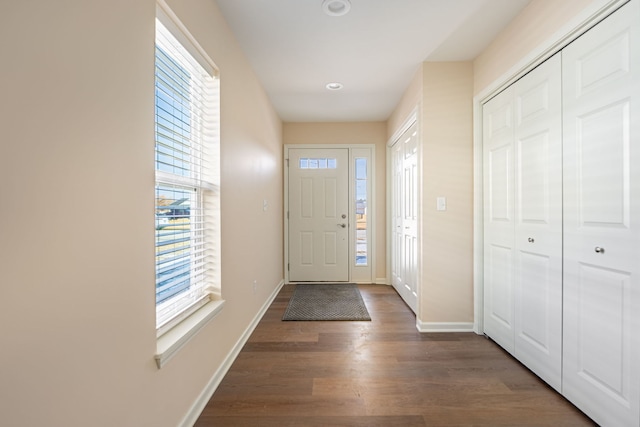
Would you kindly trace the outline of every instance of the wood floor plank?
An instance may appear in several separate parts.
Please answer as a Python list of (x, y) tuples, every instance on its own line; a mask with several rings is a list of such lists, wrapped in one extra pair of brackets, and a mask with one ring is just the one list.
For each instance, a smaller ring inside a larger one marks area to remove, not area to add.
[(199, 422), (204, 423), (199, 425), (214, 425), (218, 427), (254, 427), (258, 426), (263, 427), (298, 427), (302, 426), (309, 427), (388, 427), (392, 426), (413, 427), (426, 427), (427, 425), (422, 416), (368, 416), (364, 417), (324, 416), (317, 417), (293, 416), (268, 416), (264, 417), (250, 416), (221, 416), (213, 417), (203, 416)]
[(492, 341), (472, 333), (418, 333), (414, 316), (392, 287), (380, 285), (358, 285), (372, 318), (371, 322), (282, 322), (281, 318), (294, 289), (294, 285), (285, 285), (260, 322), (195, 424), (200, 427), (215, 426), (279, 426), (311, 427), (320, 426), (444, 426), (594, 426), (593, 422)]

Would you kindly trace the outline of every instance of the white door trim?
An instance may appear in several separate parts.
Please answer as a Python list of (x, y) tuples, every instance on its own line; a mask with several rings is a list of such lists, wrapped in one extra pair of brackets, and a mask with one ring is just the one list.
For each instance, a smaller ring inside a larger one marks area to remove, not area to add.
[(484, 244), (483, 227), (483, 183), (482, 104), (494, 96), (563, 48), (630, 0), (599, 0), (587, 7), (545, 42), (532, 51), (510, 69), (474, 97), (473, 104), (474, 174), (474, 333), (483, 334), (484, 300), (483, 296), (484, 290), (483, 248)]
[[(288, 222), (289, 200), (289, 170), (288, 166), (289, 156), (289, 149), (349, 149), (349, 223), (354, 227), (349, 229), (349, 281), (357, 283), (375, 283), (376, 265), (376, 197), (376, 184), (375, 180), (376, 170), (375, 144), (284, 144), (284, 215), (283, 219), (284, 225), (284, 271), (285, 283), (291, 283), (289, 277), (289, 235)], [(367, 214), (370, 232), (369, 236), (370, 240), (367, 269), (370, 269), (370, 277), (366, 278), (354, 271), (358, 268), (354, 266), (355, 250), (355, 238), (351, 230), (355, 230), (355, 198), (354, 185), (355, 176), (352, 165), (355, 157), (362, 157), (363, 150), (368, 150), (370, 162), (367, 173), (370, 180), (370, 185), (368, 189), (368, 204), (370, 208)]]

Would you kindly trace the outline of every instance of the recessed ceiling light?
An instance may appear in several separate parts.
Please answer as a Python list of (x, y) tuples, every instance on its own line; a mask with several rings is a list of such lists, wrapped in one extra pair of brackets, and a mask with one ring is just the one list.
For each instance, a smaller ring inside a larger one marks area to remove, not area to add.
[(348, 13), (351, 7), (350, 0), (324, 0), (322, 4), (322, 8), (327, 15), (332, 16), (342, 16)]
[(332, 90), (334, 91), (339, 90), (343, 88), (343, 84), (338, 82), (332, 82), (325, 85), (328, 90)]

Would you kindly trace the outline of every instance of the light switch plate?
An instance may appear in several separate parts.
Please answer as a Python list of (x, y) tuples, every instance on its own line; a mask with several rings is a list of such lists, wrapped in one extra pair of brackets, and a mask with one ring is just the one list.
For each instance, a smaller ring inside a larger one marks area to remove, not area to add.
[(437, 210), (440, 211), (446, 211), (446, 197), (437, 197)]

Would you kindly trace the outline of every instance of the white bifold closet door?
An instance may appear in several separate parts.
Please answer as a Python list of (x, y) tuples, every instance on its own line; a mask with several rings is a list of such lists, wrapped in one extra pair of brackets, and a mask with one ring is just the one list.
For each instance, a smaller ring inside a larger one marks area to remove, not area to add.
[(640, 426), (640, 11), (639, 2), (635, 0), (626, 5), (575, 41), (563, 50), (564, 152), (564, 312), (563, 394), (602, 426)]
[(555, 55), (484, 105), (483, 109), (484, 155), (485, 313), (484, 332), (557, 390), (561, 388), (562, 343), (562, 163), (560, 55)]
[(513, 266), (515, 238), (514, 231), (513, 185), (514, 113), (513, 90), (511, 86), (483, 105), (483, 155), (484, 227), (484, 332), (509, 352), (514, 353), (514, 291)]

